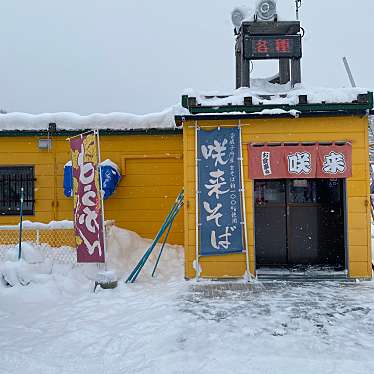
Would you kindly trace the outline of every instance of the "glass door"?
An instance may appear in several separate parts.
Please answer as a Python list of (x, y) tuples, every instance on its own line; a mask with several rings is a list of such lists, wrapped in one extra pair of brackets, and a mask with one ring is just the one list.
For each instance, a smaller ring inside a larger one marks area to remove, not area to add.
[(343, 179), (293, 179), (288, 180), (256, 180), (254, 189), (255, 197), (255, 250), (257, 267), (277, 267), (311, 266), (315, 265), (333, 267), (337, 270), (342, 270), (346, 267), (345, 258), (344, 205)]
[(255, 184), (255, 233), (256, 261), (258, 266), (264, 266), (287, 265), (288, 261), (287, 252), (287, 232), (286, 199), (286, 180), (268, 180), (264, 181), (258, 180)]
[(287, 180), (287, 220), (288, 254), (288, 264), (292, 266), (295, 265), (315, 265), (319, 263), (319, 213), (320, 207), (317, 198), (317, 180), (313, 179), (296, 179), (292, 180)]

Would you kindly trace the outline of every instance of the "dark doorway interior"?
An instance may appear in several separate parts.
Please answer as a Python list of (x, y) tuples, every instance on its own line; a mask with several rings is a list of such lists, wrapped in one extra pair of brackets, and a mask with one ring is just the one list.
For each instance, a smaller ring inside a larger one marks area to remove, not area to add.
[(294, 179), (292, 180), (255, 180), (255, 238), (257, 267), (307, 267), (312, 266), (333, 268), (339, 270), (345, 270), (344, 209), (344, 179)]

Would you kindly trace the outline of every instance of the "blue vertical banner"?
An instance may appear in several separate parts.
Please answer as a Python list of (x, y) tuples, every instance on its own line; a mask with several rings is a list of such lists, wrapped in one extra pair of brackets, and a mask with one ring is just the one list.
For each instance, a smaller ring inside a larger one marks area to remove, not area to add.
[(243, 237), (243, 223), (241, 194), (242, 188), (241, 184), (240, 135), (240, 128), (218, 128), (211, 131), (198, 129), (198, 186), (199, 194), (200, 256), (221, 255), (244, 252)]

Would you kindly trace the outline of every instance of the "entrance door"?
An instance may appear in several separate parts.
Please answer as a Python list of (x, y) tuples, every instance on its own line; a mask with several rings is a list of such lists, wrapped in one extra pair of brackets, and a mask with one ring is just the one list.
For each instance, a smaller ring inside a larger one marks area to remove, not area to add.
[(305, 179), (286, 180), (287, 190), (286, 200), (287, 206), (288, 261), (288, 265), (315, 265), (319, 263), (319, 205), (317, 202), (317, 189), (316, 180)]
[(258, 266), (283, 266), (290, 267), (302, 265), (306, 266), (315, 265), (325, 265), (345, 269), (343, 189), (343, 180), (314, 179), (296, 180), (277, 180), (255, 181), (255, 231), (256, 261)]
[(281, 180), (269, 180), (265, 181), (255, 181), (255, 223), (256, 257), (258, 264), (271, 266), (276, 265), (287, 265), (288, 261), (287, 250), (287, 227), (285, 181)]

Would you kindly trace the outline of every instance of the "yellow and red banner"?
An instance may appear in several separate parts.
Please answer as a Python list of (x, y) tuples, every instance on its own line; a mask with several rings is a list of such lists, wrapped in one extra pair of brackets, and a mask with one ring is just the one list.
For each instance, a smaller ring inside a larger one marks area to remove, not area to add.
[(99, 153), (99, 141), (97, 132), (83, 134), (70, 139), (70, 143), (72, 155), (73, 190), (74, 212), (74, 221), (75, 237), (77, 249), (77, 262), (82, 263), (105, 263), (105, 244), (103, 222), (103, 213), (102, 200), (100, 188)]

